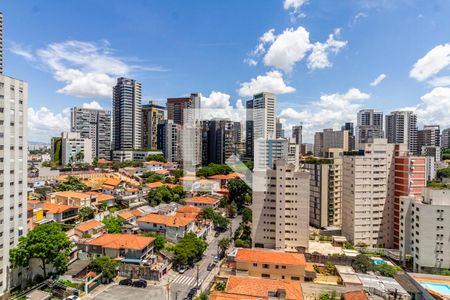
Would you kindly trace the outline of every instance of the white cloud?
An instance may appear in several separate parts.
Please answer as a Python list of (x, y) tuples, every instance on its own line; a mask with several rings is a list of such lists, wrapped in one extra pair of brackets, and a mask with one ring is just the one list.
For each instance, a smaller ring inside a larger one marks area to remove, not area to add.
[(421, 103), (415, 107), (409, 109), (414, 110), (418, 117), (418, 121), (422, 124), (438, 124), (444, 127), (450, 127), (450, 119), (448, 113), (450, 110), (450, 88), (446, 87), (437, 87), (421, 97)]
[(319, 42), (311, 43), (309, 39), (309, 33), (304, 27), (300, 26), (296, 29), (292, 28), (288, 28), (276, 36), (274, 29), (271, 29), (263, 34), (259, 39), (259, 43), (250, 54), (250, 57), (243, 61), (254, 66), (257, 62), (255, 58), (264, 54), (263, 61), (266, 66), (271, 66), (286, 73), (290, 73), (297, 62), (302, 60), (309, 54), (307, 64), (308, 69), (320, 69), (333, 66), (328, 57), (331, 53), (338, 54), (341, 49), (347, 45), (347, 41), (335, 39), (340, 35), (340, 29), (336, 29), (332, 34), (330, 34), (325, 42)]
[(432, 86), (435, 87), (449, 86), (450, 84), (450, 76), (441, 76), (439, 77), (435, 77), (432, 79), (427, 82)]
[(383, 73), (381, 74), (370, 83), (371, 86), (376, 86), (382, 82), (386, 77), (387, 76)]
[(31, 61), (35, 59), (34, 55), (33, 55), (32, 51), (26, 49), (21, 45), (14, 42), (13, 41), (9, 49), (11, 52), (26, 59), (27, 60)]
[(264, 64), (268, 66), (273, 66), (286, 72), (291, 72), (295, 63), (303, 59), (306, 54), (312, 47), (309, 41), (309, 32), (304, 27), (300, 26), (297, 29), (287, 28), (284, 32), (277, 36), (273, 43), (271, 45), (264, 57)]
[(283, 6), (285, 10), (287, 10), (291, 9), (297, 12), (301, 9), (302, 6), (308, 2), (308, 0), (284, 0), (284, 2)]
[(248, 82), (244, 82), (238, 90), (239, 96), (251, 96), (257, 93), (264, 92), (269, 92), (277, 94), (283, 94), (295, 92), (295, 88), (287, 85), (284, 81), (281, 72), (277, 71), (269, 71), (264, 75), (260, 75), (255, 78), (253, 78)]
[(409, 76), (419, 81), (423, 81), (428, 79), (435, 75), (450, 65), (450, 43), (442, 44), (435, 47), (431, 50), (424, 56), (417, 61), (411, 70)]
[(288, 108), (281, 111), (280, 117), (286, 119), (286, 123), (288, 128), (292, 125), (302, 122), (303, 124), (305, 140), (312, 141), (315, 132), (323, 130), (325, 128), (330, 128), (339, 129), (346, 122), (355, 120), (357, 112), (362, 106), (362, 103), (370, 98), (370, 95), (362, 92), (358, 89), (352, 88), (343, 94), (338, 93), (322, 95), (318, 101), (311, 102), (306, 109), (298, 111), (292, 108)]
[(231, 105), (230, 100), (230, 95), (220, 92), (216, 91), (212, 91), (209, 96), (205, 96), (201, 95), (201, 106), (200, 117), (201, 119), (224, 118), (228, 118), (234, 121), (244, 121), (245, 115), (245, 109), (241, 99), (237, 99), (235, 106)]
[(81, 106), (84, 108), (93, 109), (103, 109), (103, 107), (96, 101), (92, 101), (89, 103), (85, 103)]
[(336, 40), (334, 37), (340, 35), (340, 29), (336, 29), (334, 33), (329, 35), (328, 39), (325, 43), (317, 42), (312, 46), (312, 51), (309, 56), (307, 64), (308, 68), (313, 70), (316, 69), (321, 69), (331, 67), (332, 63), (330, 62), (328, 57), (330, 53), (338, 54), (341, 49), (347, 45), (347, 41)]
[(244, 59), (244, 63), (248, 64), (250, 66), (256, 66), (258, 62), (254, 59), (249, 58), (245, 58), (247, 59)]
[(360, 13), (357, 13), (353, 19), (353, 24), (357, 23), (359, 21), (364, 18), (368, 17), (368, 15), (367, 14), (363, 12), (358, 12)]
[(30, 107), (28, 109), (28, 133), (30, 141), (41, 142), (49, 142), (52, 137), (60, 135), (62, 131), (69, 131), (70, 117), (70, 108), (65, 109), (59, 113), (55, 113), (46, 107), (41, 107), (37, 109)]
[(107, 41), (102, 41), (98, 43), (71, 40), (58, 43), (52, 43), (42, 49), (37, 50), (34, 55), (32, 51), (25, 51), (23, 47), (15, 45), (11, 51), (24, 57), (29, 60), (38, 59), (53, 75), (54, 79), (65, 85), (56, 92), (79, 97), (106, 97), (110, 98), (112, 95), (112, 87), (115, 83), (117, 77), (130, 75), (134, 72), (143, 71), (159, 72), (167, 71), (160, 67), (148, 67), (129, 64), (119, 57), (115, 56)]

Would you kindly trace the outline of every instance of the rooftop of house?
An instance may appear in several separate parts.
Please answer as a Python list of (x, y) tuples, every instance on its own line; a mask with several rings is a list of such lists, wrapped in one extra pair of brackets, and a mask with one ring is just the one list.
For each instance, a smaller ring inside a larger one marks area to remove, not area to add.
[(135, 215), (130, 211), (127, 210), (123, 211), (119, 213), (118, 214), (119, 217), (125, 220), (127, 220), (133, 218)]
[(54, 192), (53, 194), (56, 196), (60, 197), (75, 198), (83, 199), (90, 198), (90, 194), (89, 196), (87, 193), (71, 191), (62, 191), (58, 192)]
[(266, 297), (262, 297), (245, 295), (232, 293), (216, 291), (213, 291), (210, 295), (209, 299), (212, 300), (265, 300), (268, 298)]
[(94, 219), (78, 224), (74, 229), (83, 232), (85, 232), (97, 227), (104, 227), (105, 225), (99, 221)]
[(189, 218), (178, 216), (163, 215), (157, 214), (148, 214), (146, 215), (141, 217), (137, 219), (137, 222), (151, 223), (160, 224), (170, 227), (183, 227), (195, 221), (191, 218)]
[(199, 177), (193, 176), (183, 176), (178, 179), (181, 181), (196, 181), (200, 179)]
[(347, 292), (343, 294), (343, 299), (346, 300), (368, 300), (368, 298), (366, 294), (363, 290), (358, 290), (360, 291), (353, 291)]
[(247, 249), (239, 248), (235, 258), (236, 262), (248, 262), (246, 261), (257, 263), (277, 264), (284, 265), (289, 265), (306, 266), (305, 258), (303, 254), (297, 253), (292, 253), (270, 250), (251, 249)]
[(133, 249), (140, 250), (152, 244), (155, 238), (149, 237), (145, 237), (133, 234), (104, 234), (101, 236), (85, 242), (85, 244), (91, 245), (100, 246), (104, 248), (119, 249)]
[(94, 192), (93, 191), (89, 192), (84, 193), (95, 197), (96, 197), (97, 201), (100, 202), (111, 200), (115, 199), (114, 198), (114, 196), (98, 192)]
[(179, 213), (188, 213), (197, 214), (201, 212), (202, 210), (203, 209), (195, 206), (189, 205), (185, 205), (176, 210)]
[(164, 186), (165, 185), (161, 182), (154, 182), (150, 183), (146, 183), (146, 186), (150, 188), (156, 188)]
[(230, 293), (239, 294), (241, 295), (257, 297), (269, 297), (269, 295), (276, 298), (275, 293), (278, 291), (283, 290), (286, 294), (284, 299), (288, 300), (303, 300), (303, 295), (300, 283), (296, 281), (284, 280), (262, 279), (263, 278), (244, 277), (232, 276), (228, 279), (225, 292)]
[(105, 185), (115, 187), (119, 185), (122, 181), (121, 179), (115, 178), (109, 178), (102, 184)]
[(195, 197), (183, 199), (187, 202), (185, 203), (194, 203), (211, 204), (217, 204), (220, 200), (218, 199), (206, 196), (201, 196), (199, 197)]
[(63, 205), (57, 204), (53, 204), (49, 202), (43, 202), (42, 208), (46, 211), (51, 214), (55, 214), (62, 213), (68, 210), (73, 209), (77, 209), (80, 207), (76, 206)]

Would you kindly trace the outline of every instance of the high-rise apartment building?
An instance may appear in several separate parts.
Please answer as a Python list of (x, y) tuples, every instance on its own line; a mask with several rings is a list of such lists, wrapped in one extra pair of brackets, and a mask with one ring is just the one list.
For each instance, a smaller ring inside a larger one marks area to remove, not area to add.
[(92, 150), (92, 157), (100, 159), (110, 159), (111, 153), (111, 111), (102, 109), (95, 109), (75, 107), (71, 109), (71, 131), (74, 132), (80, 133), (81, 138), (87, 138), (91, 140), (92, 144), (91, 148)]
[(309, 234), (309, 218), (308, 214), (309, 200), (309, 173), (304, 170), (296, 170), (294, 164), (289, 164), (284, 160), (279, 160), (275, 162), (273, 169), (269, 169), (264, 171), (256, 171), (253, 176), (253, 196), (252, 209), (253, 213), (252, 226), (252, 241), (254, 247), (267, 248), (290, 251), (300, 251), (308, 248)]
[(320, 228), (341, 225), (342, 184), (342, 152), (338, 149), (334, 149), (329, 158), (323, 159), (310, 159), (306, 161), (303, 166), (310, 174), (310, 204), (309, 221), (310, 225)]
[(203, 135), (202, 150), (202, 162), (205, 166), (211, 163), (224, 164), (229, 157), (235, 153), (235, 136), (234, 125), (240, 125), (240, 123), (232, 121), (228, 119), (214, 119), (203, 122), (203, 130), (202, 137)]
[(151, 101), (147, 104), (142, 106), (142, 147), (146, 149), (158, 149), (157, 136), (158, 124), (163, 123), (166, 117), (166, 107), (156, 104), (158, 103)]
[(384, 138), (383, 125), (383, 111), (377, 111), (373, 109), (363, 109), (358, 112), (357, 117), (356, 138), (356, 142), (355, 142), (357, 146), (365, 143), (369, 143), (371, 139), (378, 138)]
[(142, 120), (141, 115), (142, 111), (141, 104), (141, 84), (135, 80), (122, 77), (117, 79), (117, 83), (113, 89), (113, 150), (137, 150), (142, 148), (141, 122)]
[(450, 149), (450, 128), (447, 128), (442, 130), (441, 144), (442, 148), (449, 149)]
[(18, 245), (19, 237), (26, 234), (27, 228), (27, 119), (28, 85), (26, 82), (2, 75), (0, 75), (0, 153), (0, 269), (0, 298), (2, 298), (12, 286), (10, 285), (11, 281), (17, 283), (17, 272), (10, 272), (9, 255), (10, 250)]
[(280, 118), (276, 117), (276, 132), (275, 137), (278, 138), (284, 138), (285, 136), (285, 134), (282, 123), (281, 122)]
[(282, 138), (266, 138), (260, 138), (255, 141), (254, 160), (254, 170), (264, 170), (267, 168), (272, 168), (277, 160), (285, 160), (289, 163), (293, 164), (295, 168), (299, 168), (299, 146), (295, 144), (293, 140)]
[(347, 122), (342, 126), (341, 130), (345, 130), (349, 132), (349, 143), (348, 141), (349, 147), (349, 151), (351, 151), (355, 150), (356, 144), (355, 137), (354, 124), (351, 122)]
[(386, 136), (388, 143), (397, 144), (407, 144), (409, 152), (413, 154), (418, 154), (417, 141), (417, 115), (411, 111), (395, 111), (386, 116)]
[(190, 109), (200, 109), (200, 105), (201, 101), (199, 93), (191, 93), (190, 97), (174, 98), (167, 98), (167, 118), (174, 121), (175, 124), (185, 125), (185, 119), (188, 115)]
[[(83, 138), (79, 132), (63, 132), (61, 135), (61, 139), (60, 154), (61, 162), (62, 166), (72, 164), (83, 163), (92, 164), (93, 159), (92, 154), (92, 140), (88, 138)], [(55, 153), (52, 153), (52, 156), (55, 157)]]
[(425, 125), (422, 130), (418, 130), (417, 135), (417, 140), (418, 148), (421, 152), (422, 146), (432, 146), (441, 147), (441, 137), (440, 126), (438, 125)]
[(292, 138), (294, 138), (296, 144), (301, 146), (302, 144), (302, 125), (296, 125), (292, 127)]
[(276, 98), (275, 94), (263, 92), (264, 93), (255, 94), (251, 100), (248, 100), (246, 105), (247, 111), (246, 126), (247, 124), (246, 133), (247, 133), (246, 140), (246, 152), (248, 157), (253, 157), (254, 153), (254, 144), (257, 139), (262, 138), (266, 139), (270, 137), (275, 139), (276, 135)]
[(322, 157), (326, 156), (330, 149), (336, 148), (343, 149), (343, 151), (349, 151), (349, 132), (345, 130), (337, 131), (332, 130), (334, 129), (324, 129), (323, 132), (316, 132), (314, 138), (314, 155), (318, 157)]
[(170, 162), (181, 164), (183, 157), (183, 145), (182, 141), (183, 129), (181, 125), (176, 123), (172, 120), (165, 120), (164, 123), (158, 124), (158, 146), (163, 152), (165, 158)]
[[(427, 158), (419, 156), (403, 156), (397, 155), (394, 159), (394, 180), (395, 188), (394, 196), (393, 235), (393, 241), (394, 249), (399, 249), (400, 237), (400, 225), (401, 211), (400, 198), (403, 196), (414, 195), (419, 196), (426, 186), (427, 178)], [(400, 146), (396, 144), (396, 150), (398, 150)]]
[(403, 261), (407, 255), (411, 256), (413, 261), (413, 268), (414, 272), (421, 272), (438, 273), (442, 270), (448, 270), (450, 266), (450, 190), (446, 189), (436, 189), (426, 188), (420, 196), (414, 195), (405, 196), (400, 198), (401, 203), (400, 230), (401, 234), (400, 239), (400, 253)]
[(398, 145), (388, 144), (386, 139), (374, 139), (372, 143), (363, 144), (360, 150), (353, 153), (347, 153), (343, 159), (343, 186), (342, 209), (342, 233), (347, 239), (355, 244), (364, 244), (370, 247), (379, 246), (383, 246), (390, 249), (393, 245), (393, 230), (394, 198), (394, 182), (395, 178), (394, 173), (394, 155), (407, 156), (407, 148), (405, 144)]

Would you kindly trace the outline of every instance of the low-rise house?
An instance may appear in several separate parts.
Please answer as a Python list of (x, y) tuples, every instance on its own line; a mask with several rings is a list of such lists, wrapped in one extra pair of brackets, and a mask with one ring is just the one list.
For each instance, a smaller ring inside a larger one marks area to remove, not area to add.
[(351, 291), (343, 293), (342, 298), (344, 300), (369, 300), (369, 299), (366, 293), (362, 290), (357, 290), (359, 291)]
[(123, 188), (124, 186), (124, 181), (121, 180), (121, 179), (113, 177), (110, 177), (112, 178), (108, 178), (103, 184), (102, 187), (102, 191), (109, 194), (110, 192), (119, 188)]
[(79, 206), (63, 205), (55, 204), (47, 202), (43, 202), (42, 207), (44, 213), (45, 219), (52, 220), (59, 223), (65, 223), (72, 222), (79, 217)]
[(163, 170), (164, 169), (163, 164), (164, 164), (163, 162), (155, 161), (148, 161), (143, 163), (144, 167), (149, 171), (154, 172), (159, 170)]
[(220, 200), (212, 197), (204, 196), (199, 196), (201, 197), (196, 197), (188, 198), (184, 199), (187, 205), (196, 206), (196, 207), (205, 208), (209, 207), (212, 208), (216, 208), (219, 204)]
[(292, 300), (303, 300), (303, 295), (300, 283), (295, 281), (285, 280), (262, 279), (258, 278), (230, 276), (227, 281), (225, 290), (223, 292), (215, 291), (210, 295), (210, 300), (267, 300), (275, 299)]
[(175, 243), (179, 241), (186, 233), (190, 232), (194, 232), (195, 228), (195, 220), (191, 218), (188, 218), (170, 215), (151, 214), (147, 214), (137, 219), (137, 223), (139, 228), (143, 231), (150, 231), (157, 232), (162, 234), (170, 241)]
[(115, 205), (115, 200), (114, 196), (107, 194), (91, 191), (93, 192), (86, 192), (86, 194), (91, 196), (92, 197), (92, 201), (96, 206), (105, 205), (108, 207), (111, 207)]
[(106, 232), (106, 228), (104, 224), (97, 220), (93, 219), (79, 224), (74, 228), (75, 235), (79, 237), (80, 238), (95, 237), (102, 234)]
[(195, 218), (198, 216), (203, 209), (202, 208), (190, 205), (185, 205), (179, 208), (178, 208), (176, 212), (182, 214), (187, 214), (191, 215)]
[(235, 258), (236, 267), (236, 274), (257, 277), (275, 279), (282, 279), (298, 281), (303, 281), (305, 276), (305, 271), (306, 263), (304, 255), (299, 253), (293, 253), (270, 250), (254, 249), (248, 249), (238, 248)]
[(47, 195), (47, 201), (48, 201), (54, 204), (58, 204), (76, 206), (81, 206), (79, 207), (87, 206), (91, 206), (91, 195), (87, 194), (88, 193), (69, 191), (63, 191), (59, 192), (55, 192)]
[(123, 210), (116, 215), (126, 223), (130, 224), (134, 224), (136, 220), (136, 217), (131, 211), (127, 210)]
[(90, 255), (99, 256), (108, 256), (112, 258), (122, 258), (122, 262), (129, 263), (139, 263), (149, 255), (153, 254), (153, 248), (154, 238), (141, 236), (132, 234), (105, 234), (93, 239), (80, 241), (77, 246), (81, 250)]

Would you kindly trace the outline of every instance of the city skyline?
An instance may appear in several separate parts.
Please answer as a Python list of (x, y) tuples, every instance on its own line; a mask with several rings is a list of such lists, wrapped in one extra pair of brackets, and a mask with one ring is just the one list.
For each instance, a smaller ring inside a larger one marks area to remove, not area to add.
[[(384, 113), (417, 106), (418, 126), (436, 124), (446, 129), (450, 122), (445, 116), (446, 107), (450, 106), (450, 90), (448, 86), (449, 27), (445, 17), (449, 9), (440, 2), (431, 4), (406, 1), (394, 4), (383, 1), (352, 1), (331, 5), (322, 1), (269, 1), (256, 5), (233, 2), (226, 5), (213, 5), (199, 1), (189, 5), (170, 2), (162, 4), (137, 2), (125, 13), (120, 11), (117, 1), (107, 5), (94, 2), (88, 7), (81, 3), (67, 5), (55, 4), (51, 7), (40, 1), (32, 3), (3, 3), (0, 8), (5, 14), (4, 44), (5, 72), (27, 80), (33, 88), (30, 92), (29, 125), (31, 141), (42, 141), (69, 129), (70, 107), (78, 106), (111, 108), (112, 88), (117, 77), (126, 75), (143, 83), (143, 104), (155, 98), (165, 104), (165, 98), (186, 96), (192, 92), (201, 92), (203, 108), (226, 108), (244, 103), (256, 92), (275, 92), (279, 101), (277, 113), (289, 127), (303, 121), (304, 140), (311, 143), (314, 132), (326, 128), (339, 129), (346, 121), (356, 121), (356, 111), (363, 108), (383, 109)], [(265, 13), (270, 12), (270, 17), (256, 22), (245, 16)], [(72, 22), (67, 16), (75, 10), (83, 11), (83, 16)], [(143, 17), (149, 15), (154, 17), (134, 22), (128, 17), (134, 12)], [(77, 60), (76, 51), (88, 54), (90, 60)], [(192, 18), (198, 21), (185, 26), (187, 20)], [(25, 25), (20, 22), (24, 17), (28, 20)], [(294, 56), (285, 54), (294, 49)], [(212, 24), (207, 29), (200, 24)]]

